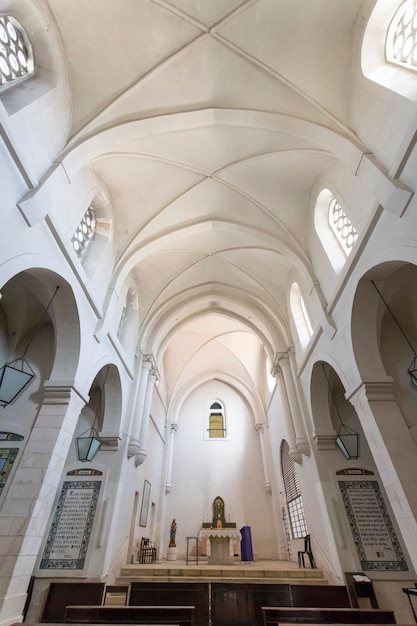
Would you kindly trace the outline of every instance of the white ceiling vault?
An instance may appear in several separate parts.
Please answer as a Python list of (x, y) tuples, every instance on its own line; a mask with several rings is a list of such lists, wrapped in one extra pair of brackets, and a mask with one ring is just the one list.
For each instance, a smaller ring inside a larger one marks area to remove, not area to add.
[(260, 395), (265, 384), (265, 357), (292, 345), (288, 308), (288, 292), (291, 278), (298, 275), (308, 288), (315, 280), (308, 246), (313, 225), (311, 192), (316, 180), (337, 160), (353, 165), (360, 145), (350, 121), (350, 74), (352, 70), (352, 35), (362, 0), (87, 0), (48, 0), (63, 38), (68, 61), (73, 103), (72, 135), (66, 153), (69, 163), (91, 167), (109, 189), (113, 213), (117, 254), (114, 285), (133, 275), (138, 288), (141, 342), (147, 349), (152, 348), (163, 367), (165, 392), (168, 399), (191, 380), (226, 376)]

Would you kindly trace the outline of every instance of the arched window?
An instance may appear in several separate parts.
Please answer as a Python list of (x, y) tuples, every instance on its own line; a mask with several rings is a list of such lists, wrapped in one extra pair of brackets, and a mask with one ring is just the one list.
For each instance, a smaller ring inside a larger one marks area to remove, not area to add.
[(305, 348), (313, 334), (313, 326), (298, 284), (294, 282), (291, 287), (290, 292), (290, 307), (299, 338), (302, 349)]
[(336, 273), (340, 272), (346, 261), (358, 236), (357, 232), (348, 216), (332, 192), (328, 189), (323, 189), (317, 197), (314, 216), (316, 230), (325, 251)]
[(281, 470), (285, 493), (286, 501), (293, 539), (302, 538), (308, 534), (307, 526), (305, 520), (303, 502), (299, 483), (294, 461), (290, 456), (288, 443), (284, 440), (281, 445)]
[(219, 402), (215, 402), (210, 406), (209, 419), (209, 423), (208, 430), (210, 439), (215, 438), (225, 438), (226, 432), (223, 408)]
[(72, 238), (73, 247), (80, 258), (85, 253), (95, 233), (96, 221), (95, 212), (91, 205), (87, 210), (77, 229)]
[(332, 197), (329, 203), (328, 210), (328, 216), (329, 224), (344, 252), (347, 257), (349, 255), (356, 240), (358, 235), (356, 230), (339, 203), (337, 202), (336, 198)]
[(388, 61), (410, 69), (417, 70), (417, 0), (407, 0), (400, 5), (393, 18), (389, 27), (386, 42), (386, 56)]
[(33, 74), (34, 70), (33, 50), (26, 32), (18, 21), (11, 15), (0, 16), (0, 91), (1, 91), (26, 78)]
[(415, 0), (378, 0), (375, 4), (367, 23), (362, 43), (361, 56), (361, 63), (363, 74), (369, 79), (413, 101), (417, 101), (417, 83), (414, 72), (417, 68), (416, 31), (417, 27), (416, 18), (417, 9)]

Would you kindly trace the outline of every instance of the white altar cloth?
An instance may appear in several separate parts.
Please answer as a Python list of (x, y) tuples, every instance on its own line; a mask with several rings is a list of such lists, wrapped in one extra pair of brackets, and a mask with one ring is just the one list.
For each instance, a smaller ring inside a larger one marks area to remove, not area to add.
[(231, 554), (230, 556), (231, 540), (232, 540), (241, 538), (240, 533), (237, 529), (213, 528), (215, 529), (201, 529), (199, 535), (200, 539), (207, 538), (210, 542), (210, 555), (209, 559), (210, 563), (221, 564), (230, 564)]

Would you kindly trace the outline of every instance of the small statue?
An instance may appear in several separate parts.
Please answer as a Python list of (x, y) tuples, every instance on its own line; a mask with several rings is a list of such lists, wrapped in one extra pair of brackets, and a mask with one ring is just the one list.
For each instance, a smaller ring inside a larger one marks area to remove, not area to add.
[(171, 524), (170, 533), (170, 538), (169, 547), (176, 547), (176, 542), (175, 542), (177, 526), (175, 518), (174, 518)]

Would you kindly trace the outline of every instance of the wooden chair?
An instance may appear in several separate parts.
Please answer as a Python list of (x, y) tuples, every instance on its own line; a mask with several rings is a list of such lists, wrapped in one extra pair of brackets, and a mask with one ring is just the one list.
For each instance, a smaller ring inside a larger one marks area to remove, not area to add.
[(139, 563), (145, 564), (148, 563), (156, 563), (156, 548), (154, 542), (150, 541), (148, 538), (142, 537), (140, 545), (139, 554)]
[(103, 600), (102, 604), (105, 606), (124, 606), (128, 604), (129, 593), (130, 587), (126, 586), (106, 585), (104, 592)]
[(304, 554), (307, 554), (310, 562), (311, 568), (316, 568), (316, 566), (313, 555), (311, 547), (311, 538), (309, 534), (304, 537), (304, 551), (298, 551), (298, 566), (305, 568)]

